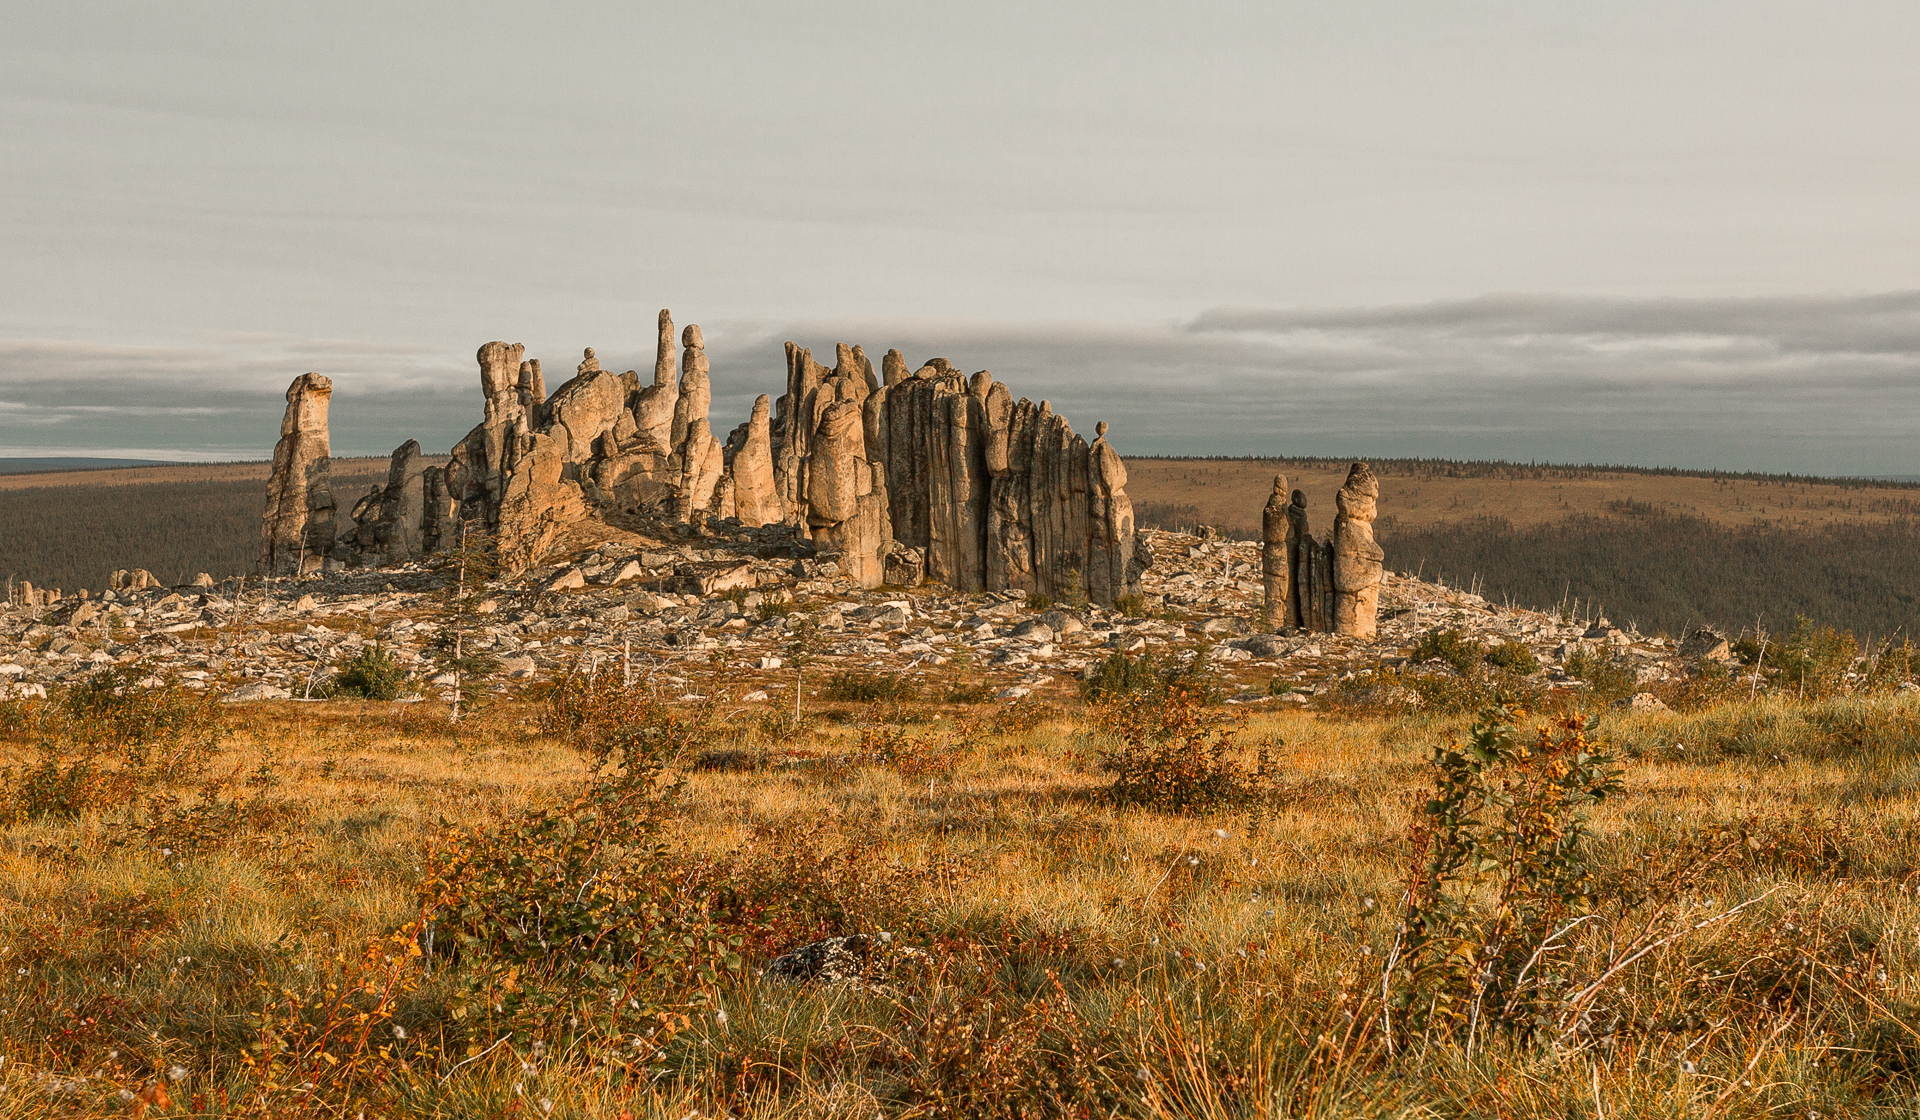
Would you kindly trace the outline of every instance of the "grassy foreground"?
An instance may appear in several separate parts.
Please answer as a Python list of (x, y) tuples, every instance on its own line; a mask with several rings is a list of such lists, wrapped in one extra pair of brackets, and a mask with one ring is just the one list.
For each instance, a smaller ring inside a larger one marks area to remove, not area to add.
[[(679, 713), (602, 692), (590, 708), (501, 701), (453, 731), (432, 705), (280, 704), (188, 713), (148, 752), (101, 752), (93, 769), (44, 768), (33, 712), (10, 712), (8, 825), (0, 848), (0, 1117), (135, 1115), (412, 1117), (963, 1116), (1912, 1116), (1920, 1106), (1920, 704), (1907, 697), (1725, 703), (1688, 714), (1609, 714), (1596, 729), (1618, 760), (1620, 790), (1533, 836), (1583, 845), (1558, 910), (1525, 910), (1545, 878), (1516, 889), (1510, 868), (1469, 866), (1443, 916), (1430, 896), (1422, 928), (1451, 930), (1416, 970), (1406, 930), (1410, 892), (1436, 849), (1433, 745), (1467, 735), (1465, 718), (1376, 719), (1290, 712), (1169, 733), (1239, 782), (1207, 810), (1120, 806), (1109, 794), (1115, 761), (1151, 742), (1110, 711), (820, 704), (807, 725), (718, 703)], [(772, 954), (824, 936), (886, 930), (898, 946), (866, 985), (799, 985), (763, 974)], [(1514, 913), (1552, 927), (1514, 957)], [(1506, 961), (1508, 1013), (1486, 997), (1496, 955)], [(1507, 791), (1524, 803), (1530, 772), (1524, 759)]]

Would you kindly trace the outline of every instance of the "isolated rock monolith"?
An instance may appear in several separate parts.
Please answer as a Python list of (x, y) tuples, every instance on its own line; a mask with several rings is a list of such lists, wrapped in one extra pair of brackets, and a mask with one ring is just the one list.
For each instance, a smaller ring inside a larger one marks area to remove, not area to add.
[(1272, 492), (1262, 514), (1262, 555), (1264, 606), (1263, 622), (1268, 631), (1278, 631), (1295, 625), (1290, 599), (1292, 556), (1298, 549), (1291, 536), (1287, 479), (1276, 474)]
[(335, 503), (331, 492), (328, 410), (332, 388), (331, 380), (315, 372), (294, 379), (286, 393), (287, 405), (267, 487), (258, 569), (263, 575), (290, 575), (319, 568), (328, 554), (335, 536)]
[(1378, 602), (1383, 573), (1384, 553), (1373, 537), (1372, 526), (1377, 513), (1378, 483), (1368, 464), (1355, 462), (1336, 497), (1337, 513), (1332, 538), (1333, 630), (1339, 634), (1371, 639), (1376, 633)]

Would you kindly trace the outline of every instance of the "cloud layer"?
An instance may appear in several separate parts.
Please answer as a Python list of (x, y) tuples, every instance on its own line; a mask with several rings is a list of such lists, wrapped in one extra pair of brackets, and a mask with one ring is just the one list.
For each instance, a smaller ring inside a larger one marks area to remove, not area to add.
[[(791, 337), (829, 359), (834, 341), (861, 341), (874, 358), (896, 346), (915, 364), (940, 355), (967, 369), (989, 369), (1021, 395), (1050, 400), (1082, 429), (1108, 419), (1122, 452), (1497, 458), (1851, 474), (1920, 473), (1920, 291), (1870, 295), (1651, 300), (1511, 295), (1393, 306), (1304, 309), (1214, 309), (1183, 323), (1146, 327), (871, 320), (715, 324), (707, 329), (715, 380), (714, 421), (722, 431), (746, 415), (754, 395), (781, 391), (781, 343)], [(176, 451), (179, 457), (262, 457), (272, 448), (287, 380), (311, 369), (335, 377), (333, 437), (338, 453), (383, 453), (411, 436), (433, 450), (446, 448), (480, 418), (475, 370), (467, 355), (348, 339), (217, 338), (195, 347), (103, 346), (61, 341), (0, 341), (0, 453), (14, 455)], [(650, 338), (599, 348), (607, 367), (651, 369)], [(570, 374), (573, 351), (545, 356), (550, 386)]]

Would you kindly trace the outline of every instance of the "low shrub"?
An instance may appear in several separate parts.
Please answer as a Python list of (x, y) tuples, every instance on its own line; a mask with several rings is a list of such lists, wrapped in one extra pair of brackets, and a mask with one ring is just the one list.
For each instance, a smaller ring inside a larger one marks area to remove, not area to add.
[(333, 676), (325, 691), (326, 695), (338, 698), (357, 698), (379, 701), (397, 700), (406, 681), (406, 673), (379, 644), (365, 647)]
[(1495, 668), (1518, 675), (1525, 676), (1538, 672), (1540, 668), (1539, 661), (1529, 646), (1522, 642), (1509, 640), (1486, 651), (1484, 655), (1485, 663)]
[(1423, 634), (1413, 649), (1411, 657), (1414, 662), (1437, 660), (1447, 663), (1463, 675), (1471, 672), (1481, 662), (1484, 652), (1482, 647), (1458, 629), (1437, 629)]
[(1123, 617), (1134, 618), (1143, 618), (1149, 614), (1149, 606), (1144, 596), (1137, 594), (1129, 594), (1116, 597), (1113, 603), (1113, 609)]
[(1589, 705), (1596, 707), (1622, 700), (1636, 693), (1637, 685), (1631, 665), (1623, 659), (1617, 659), (1604, 651), (1582, 649), (1570, 655), (1564, 667), (1567, 676), (1584, 681)]
[(1484, 714), (1463, 745), (1450, 737), (1434, 747), (1430, 761), (1436, 785), (1411, 833), (1416, 868), (1407, 883), (1399, 943), (1387, 966), (1391, 1011), (1407, 1038), (1443, 1037), (1505, 1031), (1526, 1039), (1543, 1025), (1570, 985), (1552, 950), (1567, 921), (1591, 911), (1595, 895), (1585, 809), (1622, 789), (1619, 769), (1590, 740), (1594, 725), (1575, 715), (1540, 725), (1530, 736), (1519, 728), (1527, 713), (1512, 706)]
[(1200, 650), (1192, 660), (1184, 663), (1160, 658), (1149, 651), (1136, 655), (1120, 652), (1108, 655), (1081, 682), (1082, 697), (1093, 704), (1131, 695), (1158, 697), (1176, 689), (1200, 703), (1211, 703), (1219, 700), (1219, 690), (1209, 670), (1206, 650)]
[(1262, 748), (1251, 770), (1233, 758), (1238, 723), (1207, 704), (1204, 697), (1176, 686), (1158, 693), (1132, 692), (1108, 700), (1095, 713), (1095, 725), (1113, 743), (1095, 751), (1101, 767), (1114, 775), (1108, 794), (1116, 804), (1164, 811), (1185, 812), (1246, 805), (1256, 802), (1271, 786), (1266, 748)]

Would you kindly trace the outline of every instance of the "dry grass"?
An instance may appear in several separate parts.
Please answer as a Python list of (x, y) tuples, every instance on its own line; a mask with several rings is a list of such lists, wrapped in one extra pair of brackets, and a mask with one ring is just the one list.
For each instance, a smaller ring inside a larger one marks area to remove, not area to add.
[[(747, 961), (742, 972), (689, 996), (686, 1022), (661, 1049), (617, 1063), (587, 1034), (490, 1033), (448, 1012), (461, 957), (411, 957), (431, 842), (443, 820), (475, 829), (578, 790), (584, 764), (527, 703), (500, 703), (453, 736), (430, 705), (284, 704), (240, 708), (208, 767), (76, 821), (20, 823), (0, 835), (0, 1117), (150, 1115), (826, 1117), (1019, 1115), (1226, 1116), (1904, 1116), (1918, 1107), (1913, 1009), (1920, 1006), (1919, 712), (1910, 700), (1730, 704), (1687, 715), (1617, 715), (1606, 725), (1625, 752), (1625, 792), (1594, 811), (1597, 869), (1623, 915), (1622, 893), (1680, 864), (1690, 845), (1736, 837), (1669, 894), (1664, 922), (1677, 928), (1765, 900), (1661, 948), (1609, 980), (1583, 1033), (1554, 1041), (1397, 1039), (1376, 1028), (1381, 970), (1432, 746), (1450, 726), (1276, 712), (1251, 719), (1237, 742), (1270, 749), (1273, 791), (1257, 808), (1193, 817), (1114, 808), (1083, 710), (1057, 712), (1027, 730), (992, 731), (989, 708), (838, 709), (781, 742), (723, 708), (702, 751), (679, 760), (689, 784), (663, 839), (686, 880), (759, 898), (770, 908), (735, 923)], [(785, 939), (882, 929), (929, 952), (885, 987), (819, 991), (758, 975)], [(239, 805), (224, 826), (167, 826), (148, 796)], [(341, 1064), (265, 1065), (263, 1039), (289, 1053), (324, 1029)], [(1622, 921), (1580, 950), (1595, 955), (1631, 933)], [(28, 738), (15, 734), (9, 762), (31, 761)], [(353, 996), (327, 1012), (328, 983)]]

